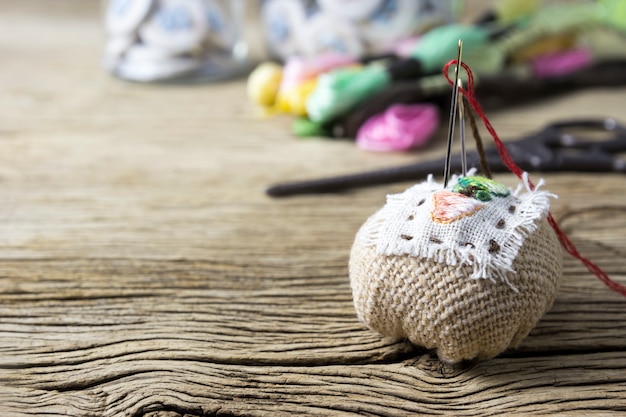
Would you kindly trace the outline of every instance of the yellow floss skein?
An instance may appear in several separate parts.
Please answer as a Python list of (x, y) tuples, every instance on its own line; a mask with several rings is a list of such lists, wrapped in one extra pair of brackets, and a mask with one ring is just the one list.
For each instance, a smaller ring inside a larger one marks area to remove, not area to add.
[[(283, 113), (288, 113), (296, 116), (307, 117), (308, 113), (306, 107), (307, 100), (316, 88), (318, 84), (318, 76), (301, 82), (297, 87), (285, 92), (280, 90), (279, 90), (274, 109), (276, 112)], [(352, 69), (356, 70), (362, 68), (362, 64), (353, 64), (340, 67), (342, 70), (346, 69), (348, 70)]]
[(279, 94), (276, 101), (276, 110), (282, 113), (289, 113), (296, 116), (307, 116), (306, 103), (308, 98), (317, 86), (317, 77), (303, 82), (295, 88), (283, 93)]
[(494, 6), (495, 11), (501, 22), (506, 23), (512, 22), (522, 17), (532, 15), (539, 7), (539, 0), (501, 0), (496, 2)]
[(273, 62), (265, 62), (256, 67), (248, 77), (247, 88), (247, 94), (251, 101), (261, 106), (269, 107), (275, 104), (283, 74), (283, 70), (281, 66)]
[(626, 56), (626, 42), (624, 42), (624, 37), (621, 32), (611, 28), (605, 27), (599, 27), (592, 30), (586, 31), (579, 36), (580, 44), (587, 47), (591, 50), (594, 57), (599, 60), (622, 59)]
[(514, 62), (523, 62), (538, 56), (563, 51), (574, 47), (576, 43), (576, 34), (570, 32), (545, 37), (534, 42), (511, 54), (511, 57)]

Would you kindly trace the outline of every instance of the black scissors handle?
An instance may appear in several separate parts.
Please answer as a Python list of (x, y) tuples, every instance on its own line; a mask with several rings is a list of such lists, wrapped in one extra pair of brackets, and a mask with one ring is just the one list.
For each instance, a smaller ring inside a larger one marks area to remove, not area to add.
[[(530, 137), (527, 144), (524, 139), (518, 143), (514, 142), (510, 145), (514, 148), (518, 145), (534, 146), (534, 151), (542, 160), (540, 166), (534, 166), (544, 171), (611, 172), (626, 172), (626, 161), (618, 158), (616, 154), (626, 150), (626, 128), (614, 119), (608, 118), (606, 119), (588, 119), (565, 121), (550, 124), (545, 129)], [(587, 135), (594, 132), (608, 134), (608, 138), (594, 139)], [(581, 130), (575, 134), (570, 133), (572, 129)]]
[(421, 178), (437, 170), (443, 170), (444, 158), (437, 160), (433, 160), (418, 164), (412, 164), (360, 173), (324, 178), (282, 183), (270, 187), (265, 191), (269, 196), (277, 197), (301, 194), (338, 192), (348, 189), (365, 187), (375, 185), (389, 184), (397, 182), (412, 180)]
[[(550, 124), (541, 132), (537, 135), (543, 136), (548, 146), (560, 148), (573, 148), (586, 149), (597, 148), (609, 152), (617, 152), (626, 150), (626, 126), (624, 126), (614, 119), (610, 118), (604, 119), (579, 119), (555, 122)], [(605, 132), (612, 136), (608, 139), (600, 140), (596, 140), (585, 138), (584, 132)], [(581, 134), (573, 135), (567, 131), (573, 129), (581, 130)]]
[[(441, 158), (433, 160), (355, 174), (300, 181), (282, 183), (269, 187), (266, 191), (269, 196), (277, 197), (301, 194), (337, 192), (355, 188), (360, 188), (375, 185), (389, 184), (398, 182), (422, 179), (431, 174), (443, 171), (445, 159)], [(488, 155), (488, 162), (493, 172), (500, 172), (506, 169), (499, 158), (495, 155)], [(458, 174), (461, 170), (461, 155), (455, 155), (451, 157), (450, 171)], [(468, 166), (480, 166), (480, 160), (477, 152), (468, 152), (466, 157)]]
[[(551, 123), (539, 132), (515, 141), (506, 142), (506, 148), (515, 162), (521, 169), (531, 172), (535, 171), (548, 172), (562, 171), (585, 172), (626, 172), (626, 161), (615, 158), (615, 153), (626, 150), (626, 128), (613, 119), (583, 119)], [(423, 179), (430, 173), (444, 172), (445, 158), (361, 173), (317, 179), (283, 183), (272, 186), (265, 191), (271, 196), (278, 197), (301, 194), (338, 192), (348, 189), (406, 181)], [(608, 140), (593, 140), (568, 134), (567, 129), (579, 129), (611, 132), (613, 136)], [(492, 172), (507, 172), (508, 168), (504, 165), (495, 147), (486, 150), (486, 160)], [(469, 167), (480, 167), (480, 158), (477, 152), (467, 152), (467, 162)], [(451, 157), (450, 168), (451, 172), (459, 173), (461, 169), (461, 155), (455, 155)]]

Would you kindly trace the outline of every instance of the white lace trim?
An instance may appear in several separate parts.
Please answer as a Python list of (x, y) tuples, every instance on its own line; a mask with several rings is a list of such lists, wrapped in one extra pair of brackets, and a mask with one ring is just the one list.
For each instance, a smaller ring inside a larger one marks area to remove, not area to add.
[[(525, 172), (522, 183), (506, 197), (495, 197), (471, 214), (449, 223), (436, 222), (431, 216), (434, 206), (434, 193), (443, 190), (443, 185), (434, 181), (431, 175), (425, 182), (416, 185), (399, 194), (388, 195), (386, 205), (367, 222), (360, 234), (361, 244), (376, 247), (377, 254), (392, 255), (408, 255), (460, 267), (467, 265), (474, 267), (471, 278), (478, 279), (502, 280), (510, 285), (506, 277), (507, 272), (515, 272), (511, 266), (526, 238), (536, 230), (538, 220), (546, 216), (549, 210), (550, 198), (556, 198), (556, 195), (540, 189), (544, 184), (543, 178), (532, 191)], [(458, 177), (453, 177), (446, 191), (456, 184)]]

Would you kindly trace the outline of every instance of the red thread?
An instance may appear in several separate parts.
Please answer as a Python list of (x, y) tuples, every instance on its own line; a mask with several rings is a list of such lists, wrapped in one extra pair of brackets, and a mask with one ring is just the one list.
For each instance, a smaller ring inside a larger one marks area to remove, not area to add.
[[(459, 88), (459, 90), (468, 100), (474, 110), (483, 122), (484, 126), (494, 139), (496, 148), (500, 157), (509, 170), (521, 179), (524, 172), (514, 161), (488, 119), (479, 103), (475, 97), (474, 88), (474, 79), (472, 71), (467, 64), (461, 62), (461, 66), (466, 72), (468, 77), (467, 88)], [(568, 237), (559, 226), (550, 212), (547, 219), (549, 223), (557, 235), (562, 246), (569, 254), (578, 259), (585, 265), (587, 269), (591, 272), (607, 286), (612, 290), (626, 296), (626, 286), (611, 280), (609, 276), (597, 265), (582, 255)], [(457, 64), (457, 60), (453, 60), (444, 65), (443, 70), (443, 75), (452, 87), (455, 82), (449, 78), (449, 67)], [(531, 190), (536, 188), (529, 177), (528, 183)]]

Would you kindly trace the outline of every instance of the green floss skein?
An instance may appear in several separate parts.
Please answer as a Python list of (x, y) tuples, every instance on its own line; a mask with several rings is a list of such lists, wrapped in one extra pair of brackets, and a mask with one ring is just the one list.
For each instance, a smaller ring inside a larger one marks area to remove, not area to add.
[(600, 0), (600, 3), (603, 7), (603, 20), (621, 30), (622, 31), (626, 30), (626, 2), (623, 0)]
[(500, 22), (505, 23), (511, 23), (517, 21), (517, 20), (531, 15), (537, 11), (539, 7), (539, 0), (500, 0), (495, 3), (494, 10)]
[(319, 78), (318, 85), (308, 98), (306, 104), (307, 113), (312, 121), (320, 123), (329, 121), (349, 111), (358, 103), (386, 87), (390, 82), (390, 76), (384, 67), (376, 65), (369, 65), (359, 69), (339, 69), (323, 74)]
[(412, 57), (420, 61), (425, 72), (434, 72), (440, 70), (442, 66), (457, 56), (459, 39), (463, 40), (463, 53), (468, 53), (486, 44), (488, 40), (488, 33), (486, 29), (479, 26), (452, 24), (435, 28), (424, 34), (411, 54)]
[(561, 6), (553, 5), (549, 7), (545, 7), (536, 14), (533, 21), (542, 26), (551, 34), (563, 32), (592, 24), (600, 23), (602, 19), (602, 8), (599, 4), (586, 2), (584, 3), (569, 3)]
[(518, 30), (494, 43), (494, 46), (501, 51), (503, 55), (508, 56), (513, 52), (539, 39), (548, 35), (572, 31), (581, 31), (598, 25), (602, 23), (602, 7), (594, 3), (569, 3), (566, 5), (546, 7), (539, 10), (536, 15), (532, 17), (525, 28)]
[[(381, 66), (375, 65), (368, 65), (360, 70), (350, 69), (340, 69), (321, 75), (317, 86), (307, 101), (306, 106), (309, 117), (314, 122), (326, 122), (334, 119), (346, 113), (359, 103), (388, 86), (391, 81), (391, 76), (387, 70)], [(464, 51), (469, 52), (478, 48), (486, 43), (488, 39), (488, 31), (482, 27), (466, 25), (448, 25), (433, 29), (424, 35), (411, 55), (419, 61), (425, 72), (436, 72), (453, 57), (457, 55), (458, 43), (459, 39), (463, 40)]]
[(494, 74), (502, 71), (505, 66), (506, 58), (499, 49), (490, 47), (487, 45), (484, 47), (473, 50), (467, 54), (463, 54), (462, 60), (470, 66), (475, 74), (485, 75), (486, 74)]
[(595, 60), (608, 60), (617, 59), (622, 60), (626, 58), (626, 42), (623, 33), (611, 26), (609, 27), (600, 27), (584, 32), (579, 36), (581, 45), (585, 46), (589, 48)]
[(325, 126), (319, 123), (314, 122), (307, 118), (294, 118), (292, 125), (292, 132), (296, 135), (300, 137), (324, 137), (329, 136), (329, 133)]

